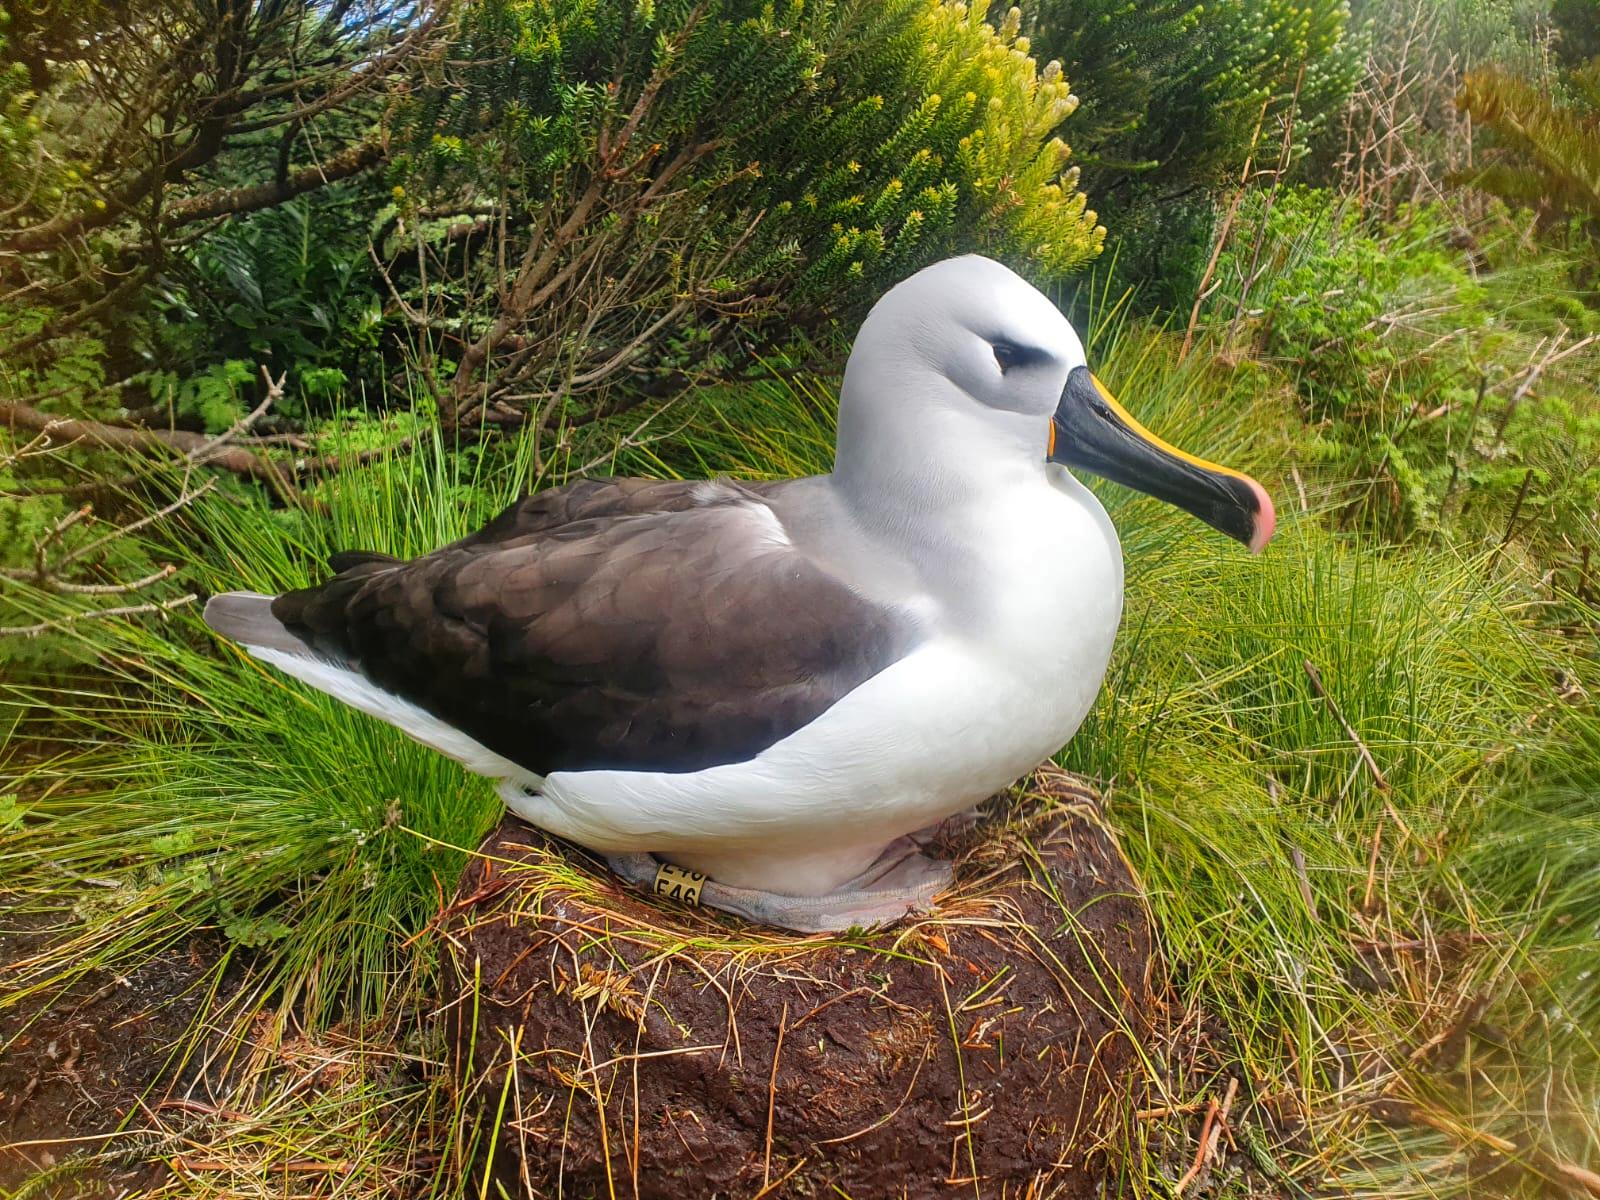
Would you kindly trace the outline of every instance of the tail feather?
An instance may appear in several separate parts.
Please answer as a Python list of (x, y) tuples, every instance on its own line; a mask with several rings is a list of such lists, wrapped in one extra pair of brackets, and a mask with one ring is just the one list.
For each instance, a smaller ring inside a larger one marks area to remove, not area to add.
[(314, 652), (304, 640), (293, 633), (271, 612), (275, 597), (251, 592), (231, 592), (213, 596), (206, 604), (203, 615), (206, 623), (217, 633), (251, 648), (271, 649), (297, 655), (308, 655)]
[(275, 597), (249, 592), (232, 592), (211, 597), (204, 610), (204, 620), (214, 631), (243, 645), (255, 657), (358, 710), (389, 723), (421, 743), (490, 778), (519, 780), (536, 790), (543, 782), (542, 777), (482, 745), (469, 735), (403, 697), (390, 693), (363, 675), (356, 664), (333, 660), (292, 632), (271, 611)]

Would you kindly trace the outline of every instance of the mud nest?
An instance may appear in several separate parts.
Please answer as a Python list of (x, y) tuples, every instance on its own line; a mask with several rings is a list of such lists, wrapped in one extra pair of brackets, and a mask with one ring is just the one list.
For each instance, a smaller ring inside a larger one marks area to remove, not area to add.
[(479, 1122), (488, 1168), (511, 1195), (662, 1198), (845, 1195), (876, 1200), (948, 1196), (1073, 1198), (1095, 1196), (1104, 1167), (1099, 1151), (1126, 1109), (1148, 996), (1150, 926), (1133, 878), (1102, 821), (1094, 794), (1070, 776), (1051, 771), (1020, 792), (989, 802), (984, 819), (935, 850), (958, 861), (957, 885), (934, 913), (875, 932), (800, 937), (747, 926), (712, 912), (659, 904), (617, 882), (576, 852), (509, 816), (483, 843), (450, 910), (451, 1038), (468, 1114)]

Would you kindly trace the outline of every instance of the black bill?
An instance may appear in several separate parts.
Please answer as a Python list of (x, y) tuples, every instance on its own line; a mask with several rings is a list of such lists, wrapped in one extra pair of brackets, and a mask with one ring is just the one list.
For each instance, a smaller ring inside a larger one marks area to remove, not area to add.
[(1072, 370), (1052, 421), (1049, 461), (1087, 471), (1177, 506), (1259, 553), (1275, 531), (1275, 512), (1271, 499), (1259, 483), (1242, 473), (1196, 457), (1169, 445), (1139, 424), (1085, 366)]

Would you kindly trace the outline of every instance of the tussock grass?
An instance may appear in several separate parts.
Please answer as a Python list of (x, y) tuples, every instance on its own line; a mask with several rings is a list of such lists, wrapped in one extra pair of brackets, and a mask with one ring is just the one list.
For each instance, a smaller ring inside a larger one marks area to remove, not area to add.
[[(13, 906), (70, 912), (70, 939), (56, 953), (8, 972), (8, 1000), (131, 953), (154, 953), (199, 925), (218, 925), (234, 943), (252, 949), (257, 975), (316, 1022), (354, 1008), (369, 1015), (381, 1011), (397, 976), (396, 946), (416, 931), (455, 884), (464, 857), (500, 810), (488, 784), (402, 736), (272, 671), (206, 631), (194, 605), (160, 624), (85, 622), (70, 627), (103, 668), (93, 680), (60, 692), (0, 685), (0, 696), (23, 711), (13, 736), (44, 738), (50, 756), (12, 767), (21, 820), (0, 851)], [(187, 513), (185, 583), (200, 594), (241, 588), (277, 592), (318, 578), (330, 551), (351, 546), (413, 555), (469, 532), (515, 495), (528, 475), (525, 448), (450, 452), (435, 438), (411, 454), (332, 480), (321, 490), (327, 518), (278, 510), (249, 494), (224, 495)], [(60, 600), (39, 596), (40, 619), (49, 619)], [(110, 886), (74, 887), (84, 877)]]
[[(1104, 486), (1129, 562), (1124, 634), (1101, 700), (1061, 763), (1101, 782), (1126, 853), (1148, 892), (1166, 973), (1165, 1035), (1148, 1051), (1152, 1117), (1132, 1121), (1121, 1154), (1120, 1195), (1166, 1196), (1191, 1162), (1203, 1107), (1239, 1080), (1226, 1164), (1183, 1194), (1532, 1195), (1547, 1186), (1573, 1191), (1600, 1162), (1600, 981), (1592, 950), (1600, 920), (1600, 726), (1592, 712), (1594, 611), (1528, 571), (1511, 548), (1441, 541), (1377, 550), (1332, 532), (1315, 472), (1274, 479), (1272, 464), (1293, 462), (1292, 422), (1270, 377), (1174, 357), (1171, 341), (1114, 319), (1097, 329), (1090, 358), (1128, 407), (1174, 443), (1264, 473), (1283, 515), (1280, 537), (1259, 560), (1158, 504)], [(3, 688), (19, 716), (0, 750), (15, 794), (0, 862), (10, 907), (52, 912), (62, 931), (54, 950), (4, 967), (0, 1003), (21, 1003), (90, 969), (155, 952), (197, 927), (221, 928), (253, 983), (208, 1022), (271, 1001), (274, 1033), (238, 1059), (237, 1124), (217, 1123), (210, 1153), (229, 1155), (235, 1174), (173, 1178), (166, 1195), (245, 1193), (283, 1175), (259, 1139), (276, 1138), (283, 1154), (351, 1163), (329, 1195), (381, 1195), (401, 1174), (425, 1194), (452, 1195), (463, 1150), (426, 1027), (436, 962), (428, 926), (499, 807), (486, 786), (395, 733), (218, 646), (190, 612), (156, 625), (84, 622), (71, 627), (105, 672), (58, 692)], [(460, 535), (517, 493), (534, 472), (527, 446), (448, 448), (428, 443), (321, 485), (327, 517), (277, 511), (242, 491), (208, 497), (190, 511), (183, 579), (195, 590), (280, 589), (315, 577), (328, 550), (354, 546), (412, 554)], [(771, 476), (826, 469), (832, 406), (825, 386), (768, 382), (713, 391), (674, 406), (670, 438), (613, 440), (618, 472)], [(376, 1070), (297, 1109), (283, 1039), (376, 1022), (422, 1063), (425, 1082)]]

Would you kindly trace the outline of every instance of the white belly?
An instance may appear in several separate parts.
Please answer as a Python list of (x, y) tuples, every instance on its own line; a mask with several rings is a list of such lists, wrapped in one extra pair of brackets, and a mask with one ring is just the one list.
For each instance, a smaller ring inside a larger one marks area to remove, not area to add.
[(502, 790), (509, 807), (530, 821), (599, 851), (655, 851), (729, 884), (797, 894), (822, 893), (865, 869), (888, 842), (972, 806), (1019, 778), (1065, 745), (1087, 714), (1100, 688), (1122, 607), (1122, 568), (1119, 545), (1104, 511), (1086, 490), (1061, 471), (1045, 503), (1035, 496), (985, 549), (985, 576), (1010, 585), (991, 589), (980, 621), (961, 628), (941, 628), (915, 651), (855, 689), (813, 722), (748, 761), (689, 773), (595, 771), (551, 773), (536, 795), (511, 785)]

